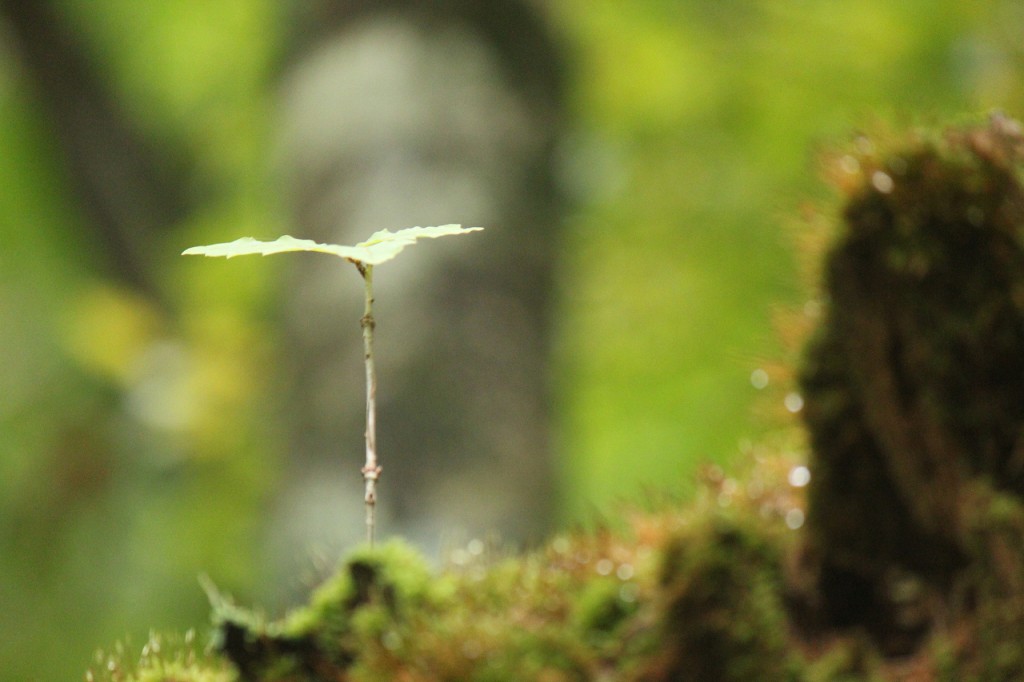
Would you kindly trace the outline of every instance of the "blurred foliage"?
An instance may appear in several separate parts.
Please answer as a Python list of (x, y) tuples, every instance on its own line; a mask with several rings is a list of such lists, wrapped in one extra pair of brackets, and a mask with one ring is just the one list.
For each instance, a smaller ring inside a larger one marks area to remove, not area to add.
[(15, 52), (0, 53), (0, 241), (0, 347), (6, 357), (0, 375), (0, 680), (79, 680), (94, 647), (129, 635), (139, 642), (150, 627), (182, 629), (204, 621), (207, 604), (195, 576), (208, 571), (226, 584), (252, 588), (258, 571), (253, 562), (262, 493), (273, 480), (275, 449), (268, 384), (255, 369), (265, 364), (274, 346), (272, 331), (263, 320), (273, 268), (204, 269), (177, 256), (185, 245), (214, 233), (276, 232), (274, 194), (267, 191), (267, 133), (272, 92), (268, 69), (277, 58), (276, 4), (246, 0), (210, 3), (69, 2), (62, 8), (136, 123), (165, 146), (185, 145), (200, 165), (202, 208), (156, 247), (155, 278), (167, 299), (162, 306), (107, 278), (81, 218), (58, 149)]
[[(275, 479), (282, 453), (274, 380), (257, 370), (281, 355), (272, 319), (277, 266), (262, 262), (203, 263), (177, 257), (184, 246), (243, 235), (270, 236), (285, 232), (273, 170), (274, 76), (285, 50), (287, 4), (265, 0), (142, 2), (131, 0), (63, 0), (60, 6), (134, 121), (153, 139), (192, 158), (199, 209), (157, 244), (154, 276), (167, 300), (161, 306), (107, 279), (71, 193), (60, 155), (25, 72), (0, 30), (0, 348), (0, 621), (0, 680), (62, 680), (80, 677), (95, 646), (129, 635), (142, 642), (149, 628), (184, 630), (206, 618), (206, 603), (194, 577), (203, 571), (248, 603), (260, 585), (260, 505)], [(575, 131), (563, 149), (563, 173), (576, 201), (561, 243), (566, 255), (559, 296), (558, 385), (565, 519), (580, 519), (612, 498), (635, 496), (644, 484), (684, 488), (700, 460), (727, 461), (765, 425), (752, 420), (751, 372), (783, 352), (773, 329), (774, 305), (799, 303), (800, 292), (783, 219), (820, 192), (813, 173), (815, 147), (879, 119), (930, 120), (996, 107), (1021, 113), (1024, 11), (1014, 0), (881, 2), (667, 1), (551, 0), (552, 17), (569, 50)]]

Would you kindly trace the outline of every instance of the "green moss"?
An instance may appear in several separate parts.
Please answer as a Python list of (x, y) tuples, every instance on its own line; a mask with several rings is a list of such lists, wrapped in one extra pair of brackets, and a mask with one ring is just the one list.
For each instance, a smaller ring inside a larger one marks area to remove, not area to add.
[(806, 682), (882, 682), (887, 678), (882, 673), (882, 661), (877, 650), (868, 639), (862, 636), (836, 638), (830, 642), (824, 654), (817, 658), (808, 668), (805, 678)]
[(181, 638), (152, 635), (139, 656), (127, 653), (125, 645), (118, 645), (112, 653), (97, 653), (95, 666), (87, 672), (85, 678), (87, 682), (235, 682), (234, 670), (227, 662), (215, 656), (210, 652), (197, 647), (194, 633), (190, 632)]
[(1019, 125), (998, 116), (985, 125), (954, 129), (941, 136), (915, 133), (882, 145), (862, 138), (845, 158), (847, 198), (842, 229), (826, 255), (824, 293), (828, 306), (824, 322), (810, 343), (800, 378), (813, 453), (808, 515), (810, 539), (820, 559), (820, 584), (827, 620), (839, 626), (862, 625), (874, 630), (880, 640), (904, 640), (907, 651), (917, 644), (910, 632), (902, 631), (886, 583), (892, 570), (913, 572), (941, 592), (970, 561), (964, 530), (965, 492), (979, 476), (1016, 495), (1024, 495), (1024, 470), (1019, 463), (1024, 425), (1024, 191), (1021, 182), (1022, 137)]
[(792, 679), (797, 659), (787, 654), (785, 616), (781, 598), (782, 518), (757, 514), (752, 503), (725, 516), (714, 509), (630, 516), (633, 524), (616, 533), (607, 530), (561, 536), (533, 554), (504, 558), (484, 557), (434, 573), (414, 551), (397, 542), (353, 554), (312, 596), (308, 605), (271, 624), (226, 608), (219, 624), (221, 646), (245, 680), (452, 680), (482, 682), (505, 680), (584, 681), (609, 677), (626, 680), (717, 679)]
[(420, 554), (400, 541), (393, 541), (375, 549), (362, 549), (353, 553), (337, 573), (323, 583), (313, 594), (308, 605), (294, 611), (278, 622), (265, 623), (259, 618), (233, 607), (220, 606), (215, 613), (218, 631), (217, 645), (235, 665), (244, 680), (313, 680), (340, 674), (366, 653), (367, 648), (397, 649), (406, 634), (409, 613), (438, 610), (450, 594), (445, 588), (445, 581), (436, 579)]
[(432, 574), (423, 556), (401, 541), (391, 541), (375, 549), (364, 548), (356, 551), (347, 559), (344, 570), (339, 571), (315, 590), (308, 605), (289, 614), (277, 628), (280, 635), (300, 638), (315, 632), (329, 636), (341, 636), (348, 628), (348, 615), (359, 607), (373, 604), (393, 611), (438, 595), (438, 586), (431, 584)]
[(782, 602), (781, 558), (778, 546), (770, 541), (763, 527), (718, 516), (689, 534), (673, 539), (665, 549), (661, 580), (664, 597), (659, 646), (667, 658), (658, 661), (648, 679), (782, 680), (797, 679), (798, 662), (788, 648), (786, 617)]
[(614, 637), (618, 628), (637, 608), (635, 597), (630, 589), (614, 576), (596, 578), (582, 588), (577, 598), (571, 623), (588, 641), (599, 645), (608, 638)]
[(1024, 501), (1013, 495), (998, 491), (983, 483), (978, 483), (970, 489), (971, 505), (966, 521), (969, 540), (968, 549), (971, 561), (957, 585), (957, 593), (960, 597), (955, 614), (962, 627), (971, 634), (970, 638), (953, 649), (951, 655), (962, 680), (1024, 680), (1024, 652), (1020, 645), (1024, 638)]

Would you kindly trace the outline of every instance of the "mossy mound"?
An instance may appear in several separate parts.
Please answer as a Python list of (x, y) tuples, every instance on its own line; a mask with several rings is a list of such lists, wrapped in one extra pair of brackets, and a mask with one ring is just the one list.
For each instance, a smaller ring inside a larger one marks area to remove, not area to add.
[(222, 649), (239, 669), (241, 679), (289, 682), (323, 680), (498, 681), (670, 680), (685, 679), (748, 680), (759, 671), (770, 671), (772, 679), (798, 679), (786, 636), (780, 533), (789, 532), (780, 519), (718, 512), (688, 518), (676, 513), (636, 516), (633, 528), (561, 536), (530, 555), (500, 558), (482, 556), (437, 573), (430, 571), (416, 553), (397, 541), (352, 556), (341, 571), (314, 594), (310, 604), (276, 623), (254, 627), (228, 611), (219, 624)]
[[(789, 641), (784, 595), (784, 558), (798, 535), (784, 523), (785, 513), (801, 503), (790, 485), (768, 486), (763, 472), (746, 477), (750, 485), (722, 479), (707, 485), (698, 501), (679, 509), (648, 513), (625, 513), (617, 528), (559, 535), (539, 550), (520, 556), (503, 556), (499, 551), (460, 550), (444, 570), (431, 570), (420, 555), (399, 541), (357, 551), (312, 594), (309, 604), (271, 623), (215, 597), (215, 647), (241, 679), (277, 682), (401, 680), (503, 681), (668, 680), (689, 679), (746, 680), (765, 674), (776, 680), (799, 680), (802, 662)], [(198, 673), (160, 677), (151, 662), (118, 668), (117, 676), (104, 677), (97, 669), (96, 679), (173, 682), (207, 681)], [(785, 480), (776, 463), (771, 480)]]
[(936, 614), (907, 619), (897, 591), (947, 593), (959, 589), (970, 568), (986, 560), (974, 542), (978, 507), (991, 497), (978, 491), (989, 488), (1019, 500), (1024, 493), (1024, 188), (1020, 183), (1024, 143), (1019, 124), (995, 115), (988, 125), (951, 130), (941, 136), (916, 134), (887, 147), (865, 140), (839, 161), (847, 174), (843, 226), (831, 245), (824, 266), (825, 319), (808, 349), (800, 379), (812, 449), (808, 528), (820, 571), (818, 587), (828, 623), (866, 626), (890, 655), (911, 652), (933, 625)]
[(214, 651), (204, 658), (186, 643), (146, 654), (137, 665), (125, 666), (121, 657), (104, 658), (91, 679), (123, 682), (528, 681), (804, 680), (818, 682), (905, 680), (987, 682), (1024, 680), (1024, 279), (1024, 141), (1019, 124), (997, 115), (984, 125), (957, 128), (939, 136), (915, 133), (883, 143), (862, 138), (838, 158), (836, 182), (846, 194), (841, 218), (829, 235), (823, 267), (823, 316), (798, 373), (810, 446), (806, 459), (812, 476), (787, 476), (800, 462), (790, 437), (782, 447), (756, 447), (750, 470), (735, 480), (711, 471), (694, 501), (647, 513), (623, 513), (613, 528), (566, 533), (534, 552), (514, 557), (470, 547), (437, 572), (399, 541), (355, 552), (312, 596), (309, 605), (269, 623), (216, 598)]

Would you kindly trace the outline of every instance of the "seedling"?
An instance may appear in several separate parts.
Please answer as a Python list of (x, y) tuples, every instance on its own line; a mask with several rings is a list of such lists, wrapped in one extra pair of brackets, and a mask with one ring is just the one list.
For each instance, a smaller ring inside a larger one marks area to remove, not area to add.
[(263, 241), (247, 237), (230, 242), (187, 248), (182, 255), (198, 255), (229, 258), (242, 255), (266, 255), (300, 251), (325, 253), (342, 258), (355, 265), (364, 282), (365, 296), (364, 314), (360, 321), (363, 336), (366, 382), (366, 423), (365, 438), (366, 460), (361, 470), (364, 481), (367, 541), (371, 547), (374, 541), (375, 521), (375, 509), (377, 498), (376, 484), (381, 474), (376, 444), (376, 379), (373, 349), (375, 323), (372, 307), (374, 301), (372, 287), (374, 266), (393, 259), (407, 246), (414, 244), (418, 239), (463, 234), (484, 229), (479, 227), (463, 228), (459, 225), (450, 224), (436, 227), (412, 227), (393, 232), (385, 229), (374, 233), (368, 239), (353, 246), (320, 243), (307, 239), (299, 239), (286, 235), (272, 241)]

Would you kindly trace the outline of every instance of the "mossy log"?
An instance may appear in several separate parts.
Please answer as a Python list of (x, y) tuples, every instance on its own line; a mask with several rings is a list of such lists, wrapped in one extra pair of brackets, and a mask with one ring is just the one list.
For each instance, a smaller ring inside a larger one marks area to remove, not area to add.
[(733, 480), (711, 470), (695, 502), (628, 514), (611, 528), (567, 533), (528, 555), (508, 556), (471, 546), (438, 572), (398, 541), (355, 553), (314, 593), (308, 606), (270, 623), (216, 598), (214, 647), (204, 656), (185, 645), (150, 647), (140, 663), (127, 666), (111, 656), (91, 678), (153, 682), (451, 680), (486, 681), (855, 680), (1024, 681), (1024, 189), (1021, 184), (1024, 141), (1019, 124), (996, 115), (987, 122), (932, 135), (913, 133), (887, 142), (860, 138), (836, 166), (845, 208), (827, 238), (822, 295), (824, 310), (797, 373), (808, 437), (809, 486), (786, 477), (801, 461), (767, 445), (757, 448), (748, 472)]

